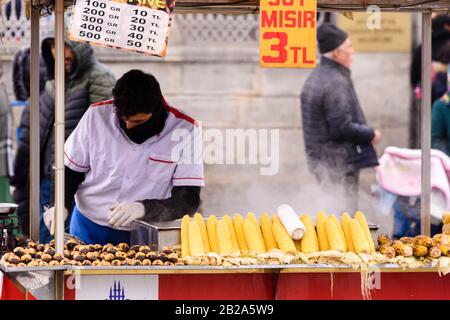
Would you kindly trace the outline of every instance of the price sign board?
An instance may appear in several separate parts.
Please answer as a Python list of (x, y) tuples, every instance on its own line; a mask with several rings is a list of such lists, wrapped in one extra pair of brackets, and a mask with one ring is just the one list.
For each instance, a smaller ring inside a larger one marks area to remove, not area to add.
[(315, 68), (316, 64), (316, 28), (317, 0), (260, 0), (260, 65), (263, 67), (280, 67)]
[(175, 0), (145, 0), (133, 1), (134, 5), (126, 2), (130, 0), (77, 0), (76, 5), (74, 6), (69, 35), (70, 40), (87, 42), (122, 49), (154, 55), (162, 57), (166, 55), (168, 38), (172, 22)]

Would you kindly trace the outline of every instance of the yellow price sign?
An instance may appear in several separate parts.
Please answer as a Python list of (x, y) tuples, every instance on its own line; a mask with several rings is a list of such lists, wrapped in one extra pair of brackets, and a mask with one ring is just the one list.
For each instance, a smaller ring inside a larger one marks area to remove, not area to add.
[(316, 68), (316, 26), (317, 0), (260, 0), (260, 65), (263, 67), (283, 67), (312, 68)]

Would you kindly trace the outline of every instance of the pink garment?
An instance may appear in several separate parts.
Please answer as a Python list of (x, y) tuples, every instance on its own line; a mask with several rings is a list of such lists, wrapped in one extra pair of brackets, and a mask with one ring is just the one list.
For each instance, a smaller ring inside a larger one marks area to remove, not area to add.
[[(421, 150), (417, 150), (393, 147), (387, 147), (383, 155), (379, 160), (380, 165), (376, 169), (377, 181), (386, 190), (395, 194), (403, 196), (419, 196), (421, 193)], [(436, 189), (442, 192), (446, 200), (447, 211), (450, 209), (450, 158), (444, 153), (438, 150), (431, 150), (431, 187)]]

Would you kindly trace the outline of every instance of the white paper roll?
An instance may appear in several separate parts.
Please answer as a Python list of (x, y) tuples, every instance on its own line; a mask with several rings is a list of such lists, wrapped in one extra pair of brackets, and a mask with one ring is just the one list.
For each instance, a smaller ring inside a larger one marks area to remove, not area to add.
[(278, 207), (277, 214), (281, 221), (283, 225), (292, 239), (297, 240), (302, 239), (306, 232), (306, 228), (299, 218), (295, 213), (291, 206), (283, 204)]

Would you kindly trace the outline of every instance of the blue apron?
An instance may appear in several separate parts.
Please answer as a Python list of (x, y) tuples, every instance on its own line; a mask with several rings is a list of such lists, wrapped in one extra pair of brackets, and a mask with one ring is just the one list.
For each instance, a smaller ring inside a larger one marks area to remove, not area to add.
[(130, 232), (128, 231), (118, 230), (97, 224), (86, 218), (78, 209), (75, 205), (72, 215), (70, 226), (70, 234), (75, 236), (79, 238), (87, 244), (99, 244), (104, 245), (107, 243), (118, 244), (122, 242), (130, 243)]

